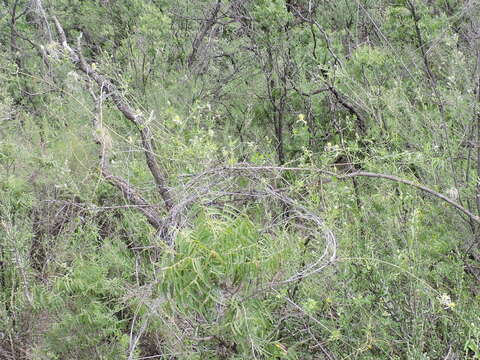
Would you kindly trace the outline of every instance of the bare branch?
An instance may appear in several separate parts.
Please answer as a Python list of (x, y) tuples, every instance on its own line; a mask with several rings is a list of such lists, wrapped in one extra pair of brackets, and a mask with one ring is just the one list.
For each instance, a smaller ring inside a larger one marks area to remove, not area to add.
[(135, 125), (141, 136), (143, 148), (147, 164), (154, 179), (157, 186), (157, 189), (165, 204), (166, 209), (169, 210), (173, 207), (173, 198), (167, 187), (166, 176), (162, 171), (155, 157), (155, 147), (152, 134), (143, 115), (132, 108), (123, 97), (111, 80), (105, 76), (99, 73), (89, 64), (84, 59), (81, 52), (81, 35), (78, 39), (77, 43), (78, 49), (74, 50), (69, 46), (63, 29), (57, 18), (53, 16), (57, 31), (61, 40), (63, 48), (68, 52), (71, 59), (78, 69), (84, 73), (91, 79), (95, 81), (99, 87), (105, 91), (105, 95), (115, 104), (117, 108), (124, 116), (127, 119)]
[(221, 0), (217, 0), (217, 1), (213, 8), (209, 17), (205, 22), (201, 30), (197, 35), (193, 42), (192, 47), (192, 51), (188, 58), (187, 63), (189, 68), (192, 66), (196, 58), (196, 55), (200, 47), (200, 45), (210, 29), (216, 24), (217, 16), (221, 6)]
[(157, 230), (161, 228), (163, 224), (159, 213), (153, 208), (147, 202), (130, 184), (120, 177), (114, 175), (110, 172), (109, 165), (109, 155), (111, 144), (111, 140), (107, 129), (103, 126), (101, 105), (103, 96), (96, 97), (92, 92), (92, 96), (95, 100), (95, 113), (93, 121), (95, 126), (95, 138), (100, 147), (100, 168), (102, 176), (111, 184), (120, 190), (126, 199), (130, 202), (138, 206), (138, 210), (145, 216), (150, 224)]
[(472, 213), (467, 209), (448, 197), (425, 186), (414, 182), (409, 180), (403, 179), (392, 175), (364, 172), (360, 171), (345, 175), (339, 176), (338, 178), (368, 177), (375, 178), (381, 178), (405, 184), (414, 187), (432, 195), (446, 202), (458, 210), (466, 215), (472, 220), (480, 224), (480, 218)]

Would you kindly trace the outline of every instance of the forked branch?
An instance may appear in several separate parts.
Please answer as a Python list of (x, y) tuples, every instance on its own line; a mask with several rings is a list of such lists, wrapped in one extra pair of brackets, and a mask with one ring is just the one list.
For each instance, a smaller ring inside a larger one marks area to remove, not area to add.
[(147, 125), (144, 116), (133, 108), (124, 98), (111, 80), (97, 71), (83, 58), (81, 50), (81, 35), (78, 39), (77, 45), (78, 49), (74, 49), (69, 46), (64, 30), (57, 18), (53, 16), (54, 22), (63, 47), (69, 55), (71, 60), (77, 68), (95, 82), (104, 91), (106, 96), (113, 102), (126, 119), (133, 123), (139, 132), (141, 137), (143, 149), (149, 169), (155, 181), (158, 191), (164, 202), (167, 211), (173, 207), (173, 198), (167, 187), (166, 175), (162, 171), (155, 157), (155, 147), (152, 134), (150, 129)]
[(100, 146), (100, 170), (103, 177), (111, 184), (120, 190), (125, 198), (131, 203), (137, 206), (139, 211), (146, 217), (148, 221), (154, 228), (158, 230), (162, 227), (163, 223), (160, 215), (130, 184), (120, 177), (112, 174), (109, 168), (109, 156), (111, 145), (111, 139), (106, 128), (103, 126), (102, 115), (102, 103), (103, 95), (95, 96), (92, 91), (92, 96), (95, 101), (95, 110), (93, 122), (96, 131), (94, 132), (96, 141)]

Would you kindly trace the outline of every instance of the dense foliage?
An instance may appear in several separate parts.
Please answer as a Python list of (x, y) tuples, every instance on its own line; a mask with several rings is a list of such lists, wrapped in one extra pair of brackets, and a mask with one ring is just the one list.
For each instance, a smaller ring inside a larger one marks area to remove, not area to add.
[(475, 0), (81, 0), (3, 0), (0, 5), (0, 276), (0, 359), (480, 359), (480, 3)]

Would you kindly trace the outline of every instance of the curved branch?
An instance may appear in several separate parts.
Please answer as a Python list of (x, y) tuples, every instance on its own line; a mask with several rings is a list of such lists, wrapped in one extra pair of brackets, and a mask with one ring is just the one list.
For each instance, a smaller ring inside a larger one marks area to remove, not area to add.
[(480, 224), (480, 218), (458, 203), (450, 198), (423, 185), (416, 183), (412, 181), (396, 177), (396, 176), (384, 174), (365, 172), (360, 171), (337, 177), (339, 178), (366, 177), (375, 178), (381, 178), (405, 184), (416, 188), (432, 195), (446, 202), (458, 210), (466, 215), (471, 219), (476, 222)]
[[(334, 172), (326, 170), (314, 168), (289, 167), (267, 166), (250, 166), (247, 164), (243, 166), (224, 167), (225, 170), (244, 171), (281, 171), (279, 172), (288, 171), (304, 171), (322, 173), (328, 175), (333, 178), (342, 179), (360, 177), (380, 178), (408, 185), (418, 189), (444, 201), (466, 215), (472, 220), (480, 225), (480, 218), (458, 203), (454, 200), (440, 193), (421, 184), (418, 184), (412, 181), (400, 178), (392, 175), (359, 171), (346, 174), (338, 174)], [(327, 178), (322, 180), (324, 184), (332, 180)]]

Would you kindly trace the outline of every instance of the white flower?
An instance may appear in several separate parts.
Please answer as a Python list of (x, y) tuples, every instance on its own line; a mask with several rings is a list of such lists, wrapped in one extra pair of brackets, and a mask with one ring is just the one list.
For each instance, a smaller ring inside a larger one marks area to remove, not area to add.
[(443, 293), (438, 299), (441, 305), (443, 305), (445, 309), (452, 309), (456, 306), (455, 302), (452, 301), (450, 295)]
[(459, 197), (459, 192), (457, 188), (453, 187), (447, 191), (448, 196), (453, 200), (457, 201)]

